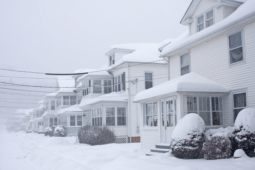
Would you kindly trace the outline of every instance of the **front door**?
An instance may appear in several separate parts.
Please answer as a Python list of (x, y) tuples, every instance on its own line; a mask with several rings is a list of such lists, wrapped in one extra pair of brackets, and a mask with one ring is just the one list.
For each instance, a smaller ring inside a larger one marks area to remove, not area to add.
[(161, 143), (170, 143), (172, 132), (174, 128), (175, 124), (175, 110), (176, 110), (175, 106), (175, 102), (174, 98), (169, 98), (167, 99), (161, 100), (161, 135)]

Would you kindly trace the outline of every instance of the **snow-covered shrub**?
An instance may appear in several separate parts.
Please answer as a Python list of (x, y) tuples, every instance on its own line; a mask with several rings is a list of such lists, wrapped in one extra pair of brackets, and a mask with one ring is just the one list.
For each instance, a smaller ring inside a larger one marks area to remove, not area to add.
[(203, 120), (199, 115), (194, 113), (190, 113), (182, 118), (177, 125), (174, 130), (172, 136), (172, 140), (171, 145), (172, 153), (175, 157), (187, 159), (195, 159), (200, 157), (204, 140), (205, 126), (205, 124)]
[(67, 136), (67, 132), (65, 127), (62, 125), (58, 125), (60, 126), (55, 127), (54, 132), (54, 136), (58, 136), (63, 137)]
[(231, 157), (231, 143), (229, 139), (223, 136), (215, 136), (205, 142), (203, 146), (203, 148), (204, 158), (208, 160), (217, 159), (222, 159)]
[(99, 145), (103, 144), (114, 143), (116, 138), (116, 137), (113, 131), (107, 127), (96, 127), (87, 125), (80, 128), (78, 132), (78, 138), (80, 143), (84, 143), (92, 145)]
[(248, 108), (244, 109), (240, 112), (239, 113), (235, 121), (235, 124), (233, 134), (234, 136), (232, 140), (233, 143), (232, 146), (234, 150), (239, 149), (243, 149), (246, 154), (251, 157), (255, 157), (254, 148), (255, 150), (255, 108)]
[(230, 138), (233, 137), (233, 132), (234, 128), (229, 126), (230, 127), (223, 128), (211, 129), (207, 130), (205, 133), (206, 140), (209, 140), (213, 138), (211, 137), (221, 136), (226, 138)]
[(52, 127), (46, 127), (45, 130), (45, 136), (50, 136), (51, 138), (54, 134), (55, 126), (50, 126)]

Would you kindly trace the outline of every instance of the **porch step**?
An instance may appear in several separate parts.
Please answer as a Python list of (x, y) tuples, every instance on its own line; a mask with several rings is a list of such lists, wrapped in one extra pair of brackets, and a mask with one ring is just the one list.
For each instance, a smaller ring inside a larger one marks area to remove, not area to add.
[(164, 149), (171, 149), (171, 148), (170, 144), (167, 144), (162, 143), (154, 145), (157, 147), (155, 148)]
[(170, 149), (165, 149), (155, 148), (150, 150), (151, 152), (162, 153), (166, 153), (170, 151)]

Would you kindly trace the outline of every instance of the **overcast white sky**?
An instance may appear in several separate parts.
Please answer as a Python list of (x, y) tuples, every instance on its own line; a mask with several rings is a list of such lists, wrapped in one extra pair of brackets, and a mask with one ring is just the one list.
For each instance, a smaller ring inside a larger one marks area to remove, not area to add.
[(160, 42), (168, 38), (175, 38), (187, 29), (187, 27), (180, 25), (180, 21), (191, 1), (192, 0), (0, 0), (0, 48), (1, 68), (11, 68), (20, 70), (24, 70), (46, 72), (72, 72), (77, 69), (82, 68), (97, 68), (107, 61), (105, 54), (111, 45), (126, 43), (131, 43)]

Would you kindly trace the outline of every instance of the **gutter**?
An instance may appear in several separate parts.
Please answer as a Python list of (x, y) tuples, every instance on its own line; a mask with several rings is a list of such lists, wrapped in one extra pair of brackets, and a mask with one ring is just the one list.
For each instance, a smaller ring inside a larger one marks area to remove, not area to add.
[(228, 24), (221, 27), (215, 30), (208, 34), (206, 34), (197, 39), (193, 40), (191, 40), (188, 42), (183, 44), (169, 52), (164, 55), (161, 55), (160, 58), (165, 57), (169, 57), (175, 55), (177, 55), (182, 50), (187, 49), (191, 49), (191, 48), (200, 44), (204, 41), (209, 40), (210, 40), (217, 35), (225, 34), (225, 32), (229, 31), (228, 27), (233, 27), (237, 26), (238, 23), (240, 28), (243, 24), (247, 24), (247, 21), (252, 20), (252, 21), (254, 20), (255, 22), (255, 12), (253, 12), (243, 17), (229, 23)]

